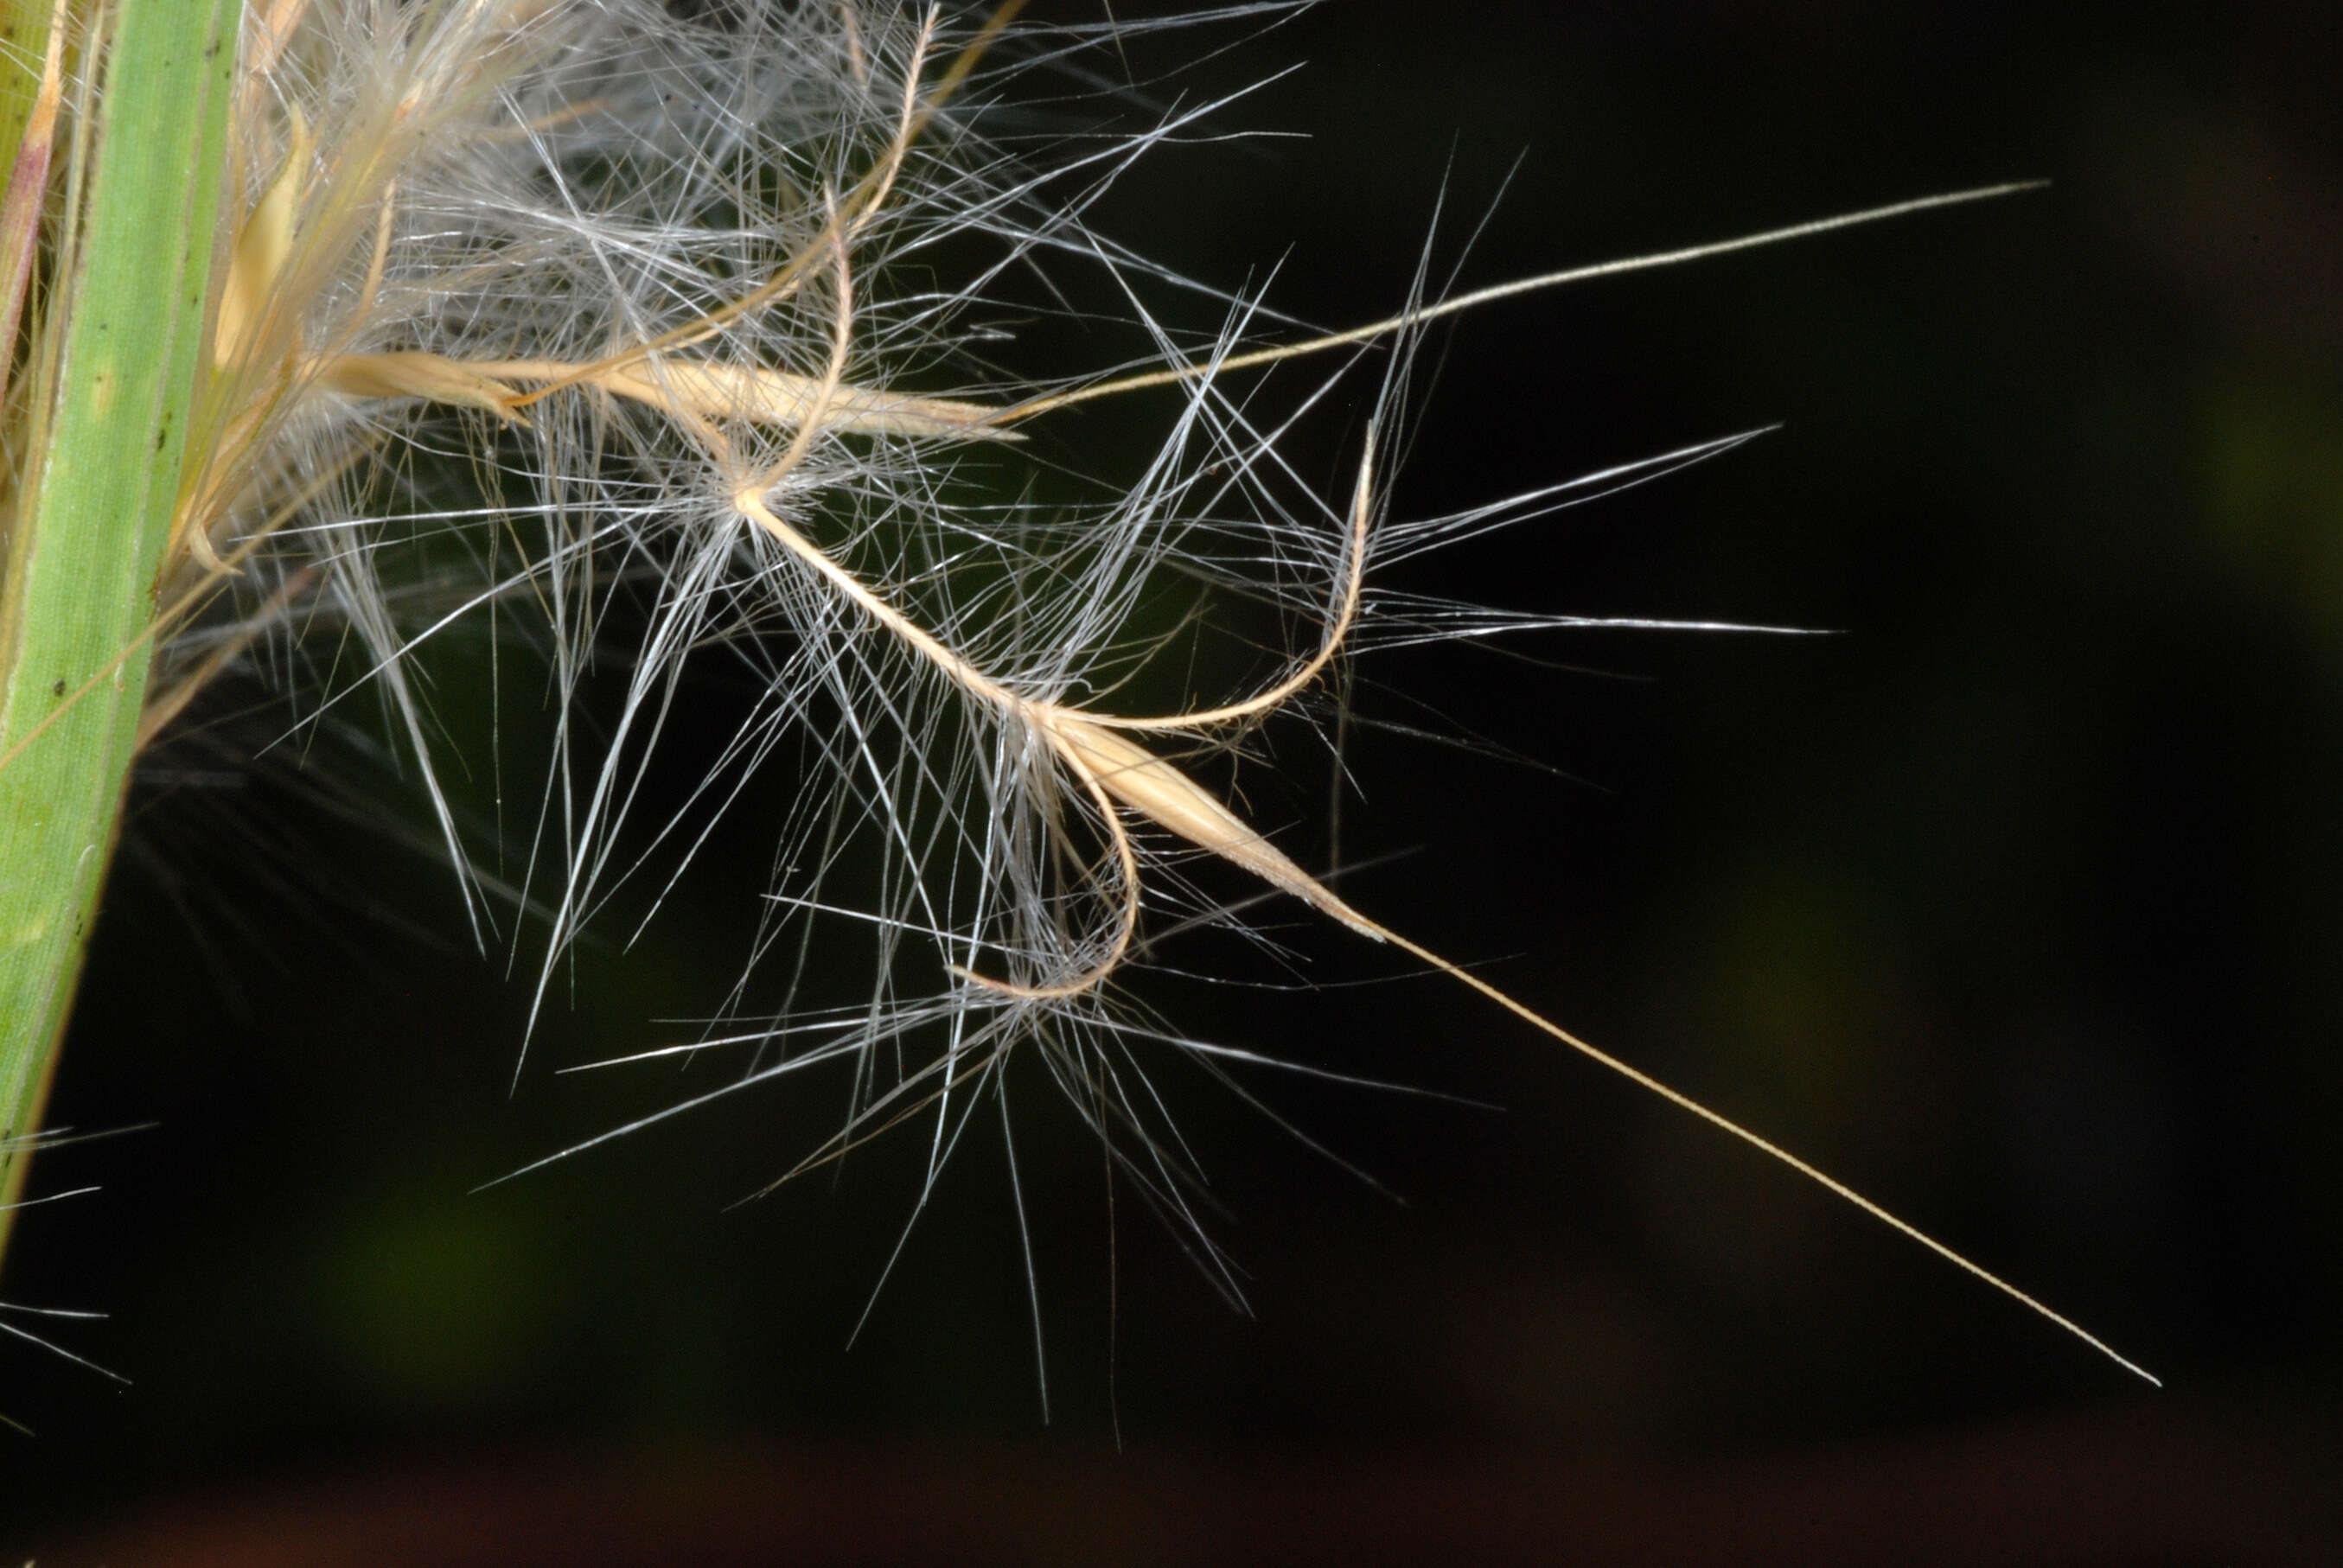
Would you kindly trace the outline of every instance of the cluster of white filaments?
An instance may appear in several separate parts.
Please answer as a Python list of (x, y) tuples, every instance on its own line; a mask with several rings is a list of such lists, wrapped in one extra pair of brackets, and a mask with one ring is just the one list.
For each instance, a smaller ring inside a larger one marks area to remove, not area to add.
[[(1000, 1076), (1013, 1050), (1031, 1047), (1142, 1195), (1197, 1238), (1188, 1169), (1148, 1083), (1149, 1051), (1221, 1052), (1156, 1025), (1113, 985), (1162, 915), (1227, 917), (1181, 877), (1179, 861), (1208, 854), (1419, 960), (1946, 1252), (1820, 1172), (1594, 1049), (1351, 907), (1200, 782), (1193, 758), (1317, 697), (1336, 661), (1368, 646), (1588, 622), (1473, 610), (1365, 588), (1373, 572), (1413, 554), (1700, 459), (1740, 438), (1706, 443), (1463, 515), (1403, 525), (1383, 517), (1380, 441), (1413, 326), (1504, 290), (1414, 309), (1361, 331), (1262, 351), (1242, 341), (1256, 313), (1232, 301), (1228, 331), (1200, 356), (1153, 325), (1161, 368), (1071, 389), (1019, 385), (989, 369), (984, 302), (1010, 269), (1092, 266), (1116, 285), (1159, 277), (1084, 226), (1083, 204), (1192, 112), (1040, 167), (987, 134), (986, 105), (1007, 83), (1110, 37), (1111, 27), (1008, 34), (1009, 5), (951, 37), (937, 14), (880, 3), (684, 7), (644, 0), (255, 0), (246, 22), (207, 384), (166, 587), (151, 737), (224, 668), (307, 626), (362, 647), (370, 684), (431, 781), (430, 722), (409, 658), (432, 635), (480, 611), (541, 614), (552, 671), (557, 757), (519, 895), (549, 921), (540, 1003), (586, 922), (629, 877), (672, 876), (760, 763), (792, 746), (816, 778), (774, 832), (777, 880), (749, 962), (786, 970), (815, 923), (846, 922), (876, 955), (866, 994), (849, 1005), (742, 1011), (672, 1050), (745, 1045), (755, 1058), (720, 1093), (838, 1060), (855, 1064), (848, 1124), (815, 1160), (914, 1115), (932, 1122), (931, 1171), (980, 1111), (1007, 1116)], [(1069, 513), (999, 500), (1024, 426), (1073, 402), (1167, 382), (1183, 388), (1157, 461), (1108, 502)], [(1254, 685), (1156, 713), (1125, 700), (1162, 638), (1135, 631), (1169, 574), (1238, 588), (1292, 630), (1292, 651)], [(1280, 459), (1289, 414), (1265, 423), (1226, 378), (1263, 360), (1383, 338), (1397, 343), (1343, 493), (1320, 497)], [(685, 666), (717, 644), (756, 671), (762, 695), (691, 814), (624, 831)], [(596, 663), (624, 672), (614, 719), (592, 736), (576, 716)], [(390, 561), (472, 572), (457, 598), (407, 594)], [(450, 506), (447, 453), (469, 458), (478, 497)], [(453, 808), (434, 781), (429, 793), (456, 864), (467, 864)]]
[[(250, 16), (233, 145), (242, 191), (211, 341), (217, 381), (203, 410), (210, 461), (189, 485), (166, 617), (242, 598), (175, 641), (149, 719), (156, 731), (256, 635), (322, 614), (368, 648), (368, 672), (431, 779), (427, 718), (407, 662), (422, 639), (483, 607), (527, 598), (545, 610), (562, 733), (527, 887), (552, 923), (540, 998), (588, 917), (647, 857), (620, 832), (680, 671), (716, 641), (756, 668), (765, 697), (707, 789), (733, 790), (777, 745), (799, 739), (835, 788), (807, 789), (778, 836), (777, 866), (808, 869), (774, 889), (760, 957), (801, 923), (850, 918), (881, 932), (869, 999), (835, 1015), (790, 1010), (677, 1048), (755, 1042), (760, 1079), (847, 1057), (860, 1064), (850, 1130), (931, 1110), (943, 1149), (1017, 1043), (1034, 1040), (1152, 1198), (1176, 1212), (1183, 1182), (1131, 1051), (1146, 1030), (1108, 988), (1133, 955), (1149, 899), (1182, 896), (1169, 858), (1207, 849), (1372, 935), (1383, 935), (1194, 780), (1174, 759), (1283, 709), (1314, 685), (1356, 628), (1377, 515), (1371, 436), (1353, 495), (1322, 506), (1278, 471), (1275, 441), (1197, 373), (1159, 462), (1111, 503), (1067, 516), (988, 499), (960, 466), (998, 463), (1022, 422), (1063, 402), (1044, 390), (943, 397), (898, 389), (955, 365), (990, 278), (1048, 254), (1114, 265), (1112, 251), (1042, 198), (1050, 180), (982, 139), (968, 77), (1007, 17), (946, 48), (935, 13), (773, 10), (686, 23), (656, 5), (497, 3), (420, 6), (278, 0)], [(1167, 564), (1232, 576), (1311, 631), (1310, 647), (1261, 689), (1183, 713), (1125, 713), (1111, 699), (1150, 651), (1128, 630)], [(471, 592), (413, 625), (384, 565), (430, 535), (484, 566)], [(462, 441), (486, 458), (484, 505), (427, 506), (417, 456)], [(617, 721), (588, 746), (568, 718), (598, 658), (629, 671)], [(902, 293), (923, 255), (974, 237), (994, 259), (969, 286)], [(884, 859), (878, 904), (848, 911), (825, 900), (825, 872), (850, 846)], [(649, 598), (639, 647), (609, 658), (612, 591)], [(878, 1046), (935, 1040), (930, 1058), (881, 1081)], [(1145, 144), (1097, 153), (1094, 189)], [(433, 782), (443, 833), (464, 864), (453, 810)]]

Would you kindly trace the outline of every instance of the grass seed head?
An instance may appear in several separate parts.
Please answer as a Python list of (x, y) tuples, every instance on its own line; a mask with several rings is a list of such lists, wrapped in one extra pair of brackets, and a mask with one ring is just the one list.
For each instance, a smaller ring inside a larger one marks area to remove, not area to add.
[[(816, 778), (772, 829), (782, 878), (744, 947), (751, 971), (781, 966), (787, 935), (850, 923), (881, 939), (860, 997), (817, 1003), (789, 980), (766, 1011), (744, 983), (710, 1029), (673, 1051), (745, 1046), (751, 1063), (722, 1093), (832, 1061), (852, 1064), (850, 1121), (815, 1162), (906, 1119), (930, 1119), (939, 1157), (999, 1094), (1011, 1052), (1035, 1051), (1139, 1192), (1184, 1230), (1233, 1292), (1185, 1196), (1197, 1180), (1150, 1088), (1146, 1053), (1182, 1045), (1119, 991), (1151, 911), (1182, 898), (1179, 861), (1201, 851), (1419, 960), (1914, 1233), (1816, 1170), (1580, 1040), (1336, 897), (1182, 763), (1312, 699), (1338, 661), (1367, 644), (1503, 629), (1466, 608), (1394, 596), (1381, 618), (1364, 597), (1369, 575), (1402, 558), (1723, 450), (1714, 442), (1461, 517), (1392, 526), (1381, 518), (1375, 438), (1394, 412), (1412, 334), (1437, 316), (1629, 266), (1663, 265), (1986, 193), (1968, 193), (1459, 296), (1331, 337), (1258, 347), (1244, 300), (1220, 342), (1192, 347), (1155, 325), (1160, 363), (1078, 388), (1002, 382), (987, 326), (993, 285), (1013, 270), (1095, 266), (1136, 303), (1145, 272), (1085, 227), (1084, 204), (1192, 110), (1119, 145), (1069, 149), (1053, 166), (996, 137), (990, 106), (1010, 83), (1114, 29), (1006, 32), (1013, 5), (966, 24), (896, 4), (678, 8), (649, 0), (256, 0), (247, 16), (204, 393), (164, 586), (151, 739), (220, 673), (307, 627), (363, 648), (362, 673), (413, 756), (478, 920), (487, 913), (453, 803), (437, 784), (417, 649), (446, 628), (508, 603), (533, 605), (552, 688), (557, 751), (514, 901), (541, 914), (540, 1006), (585, 924), (630, 879), (671, 879), (754, 771), (795, 745)], [(1158, 648), (1138, 613), (1175, 577), (1238, 583), (1300, 628), (1297, 651), (1263, 682), (1158, 714), (1121, 712), (1117, 697)], [(1024, 425), (1079, 401), (1176, 387), (1161, 453), (1133, 484), (1071, 513), (983, 498)], [(1302, 355), (1396, 342), (1350, 497), (1323, 498), (1290, 474), (1237, 375)], [(756, 673), (761, 693), (689, 819), (638, 824), (634, 805), (685, 668), (719, 650)], [(469, 457), (479, 497), (455, 504), (426, 471), (450, 449)], [(452, 558), (467, 569), (459, 592), (404, 593), (399, 573)], [(876, 861), (859, 904), (834, 892), (849, 853)], [(602, 681), (618, 688), (598, 736), (575, 716)], [(944, 285), (934, 269), (974, 246), (990, 258)]]

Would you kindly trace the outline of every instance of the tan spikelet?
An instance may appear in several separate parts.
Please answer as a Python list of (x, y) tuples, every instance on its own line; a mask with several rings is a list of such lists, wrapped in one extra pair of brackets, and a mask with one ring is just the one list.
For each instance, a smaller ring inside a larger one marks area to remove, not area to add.
[(1208, 850), (1322, 910), (1361, 934), (1380, 941), (1387, 940), (1382, 929), (1360, 915), (1188, 776), (1129, 737), (1062, 709), (1038, 712), (1037, 720), (1055, 746), (1118, 802), (1175, 836)]

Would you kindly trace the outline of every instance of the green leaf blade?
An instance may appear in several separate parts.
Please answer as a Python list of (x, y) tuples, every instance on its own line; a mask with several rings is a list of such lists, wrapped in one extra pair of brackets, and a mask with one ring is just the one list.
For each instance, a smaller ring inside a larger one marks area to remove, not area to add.
[(186, 428), (198, 377), (240, 7), (232, 0), (120, 0), (111, 14), (86, 210), (79, 231), (46, 451), (34, 455), (0, 583), (0, 1204), (15, 1200), (25, 1158), (13, 1144), (34, 1133), (116, 835), (143, 700), (157, 578), (177, 503)]

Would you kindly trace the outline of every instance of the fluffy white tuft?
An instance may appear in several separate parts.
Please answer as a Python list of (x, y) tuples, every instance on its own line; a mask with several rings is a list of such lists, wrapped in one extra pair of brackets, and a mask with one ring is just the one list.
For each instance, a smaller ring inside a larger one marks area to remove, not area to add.
[[(158, 731), (212, 676), (259, 648), (344, 639), (364, 651), (322, 699), (373, 692), (416, 759), (478, 924), (489, 912), (432, 761), (432, 720), (413, 653), (432, 636), (486, 613), (538, 627), (550, 668), (555, 759), (516, 896), (545, 917), (538, 1006), (586, 926), (629, 878), (665, 886), (759, 769), (786, 748), (813, 779), (772, 833), (775, 880), (747, 965), (785, 997), (754, 1004), (745, 978), (704, 1034), (652, 1055), (739, 1047), (747, 1067), (708, 1098), (832, 1062), (851, 1064), (847, 1124), (808, 1163), (906, 1120), (927, 1124), (930, 1178), (979, 1114), (1007, 1116), (1001, 1072), (1013, 1052), (1035, 1053), (1129, 1179), (1233, 1296), (1236, 1283), (1189, 1205), (1199, 1179), (1150, 1083), (1150, 1061), (1180, 1050), (1212, 1070), (1253, 1055), (1195, 1041), (1140, 1009), (1115, 984), (1163, 920), (1234, 919), (1182, 881), (1182, 863), (1209, 855), (1458, 980), (1543, 1030), (1754, 1144), (1999, 1287), (2010, 1289), (1800, 1161), (1586, 1044), (1345, 903), (1199, 780), (1195, 756), (1231, 749), (1272, 714), (1317, 705), (1338, 662), (1363, 648), (1588, 623), (1499, 615), (1367, 586), (1384, 566), (1712, 456), (1745, 437), (1699, 444), (1459, 516), (1398, 524), (1384, 518), (1383, 465), (1416, 326), (1451, 310), (1627, 266), (1663, 264), (1993, 192), (1966, 193), (1427, 304), (1340, 337), (1262, 350), (1258, 303), (1232, 299), (1217, 342), (1185, 344), (1148, 314), (1146, 289), (1173, 284), (1087, 229), (1083, 209), (1133, 159), (1212, 107), (1172, 112), (1141, 135), (1041, 146), (1009, 133), (1011, 86), (1069, 82), (1115, 27), (1008, 30), (1014, 5), (965, 20), (900, 4), (687, 5), (643, 0), (256, 0), (248, 17), (208, 395), (166, 601), (166, 646), (149, 729)], [(1077, 389), (1022, 385), (991, 367), (1005, 354), (990, 303), (1011, 269), (1050, 280), (1074, 267), (1105, 279), (1156, 342), (1156, 368)], [(1074, 402), (1168, 382), (1184, 389), (1153, 463), (1101, 503), (1054, 509), (1020, 501), (1022, 428)], [(1386, 346), (1351, 482), (1331, 496), (1288, 468), (1281, 443), (1329, 386), (1265, 413), (1236, 372), (1298, 353)], [(1289, 639), (1258, 682), (1151, 712), (1129, 695), (1172, 636), (1165, 611), (1218, 591), (1265, 604)], [(713, 657), (752, 670), (759, 698), (689, 811), (637, 822), (648, 768), (687, 671)], [(870, 955), (850, 1001), (797, 985), (816, 950)], [(585, 699), (607, 680), (621, 689), (594, 726)]]

